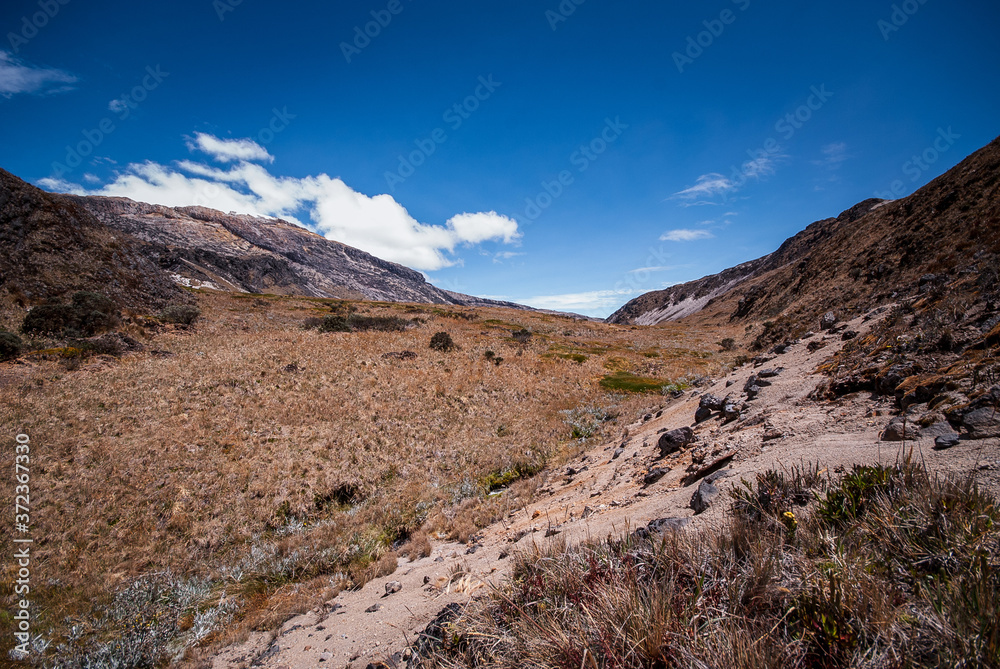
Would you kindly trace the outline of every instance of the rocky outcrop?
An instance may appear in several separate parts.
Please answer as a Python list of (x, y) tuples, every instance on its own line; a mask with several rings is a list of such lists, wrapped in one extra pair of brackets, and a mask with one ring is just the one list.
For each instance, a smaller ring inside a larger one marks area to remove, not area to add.
[(237, 292), (300, 295), (317, 297), (475, 306), (499, 306), (525, 308), (515, 304), (483, 299), (444, 290), (429, 284), (419, 272), (321, 236), (285, 220), (224, 213), (203, 207), (168, 207), (137, 202), (124, 198), (62, 196), (63, 201), (88, 211), (108, 227), (133, 239), (146, 257), (183, 284)]

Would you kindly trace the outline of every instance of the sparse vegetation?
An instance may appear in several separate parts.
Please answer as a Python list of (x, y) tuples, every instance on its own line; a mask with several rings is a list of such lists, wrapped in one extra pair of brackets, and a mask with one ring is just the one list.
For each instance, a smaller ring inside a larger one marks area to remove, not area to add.
[(449, 352), (456, 348), (456, 346), (450, 334), (446, 332), (437, 332), (432, 337), (430, 341), (430, 348), (442, 352)]
[(896, 465), (859, 468), (835, 482), (814, 467), (765, 474), (736, 492), (732, 513), (722, 527), (689, 534), (640, 535), (570, 547), (539, 548), (518, 556), (513, 572), (502, 587), (464, 612), (425, 665), (455, 667), (710, 667), (993, 667), (1000, 666), (1000, 571), (995, 560), (1000, 546), (1000, 512), (995, 501), (966, 480), (939, 480), (908, 460)]
[(0, 331), (0, 361), (6, 360), (17, 357), (24, 348), (24, 344), (21, 338), (17, 335), (13, 333), (5, 331)]
[(161, 321), (165, 323), (176, 324), (186, 326), (190, 326), (200, 317), (201, 313), (199, 307), (192, 305), (182, 304), (167, 306), (158, 316)]

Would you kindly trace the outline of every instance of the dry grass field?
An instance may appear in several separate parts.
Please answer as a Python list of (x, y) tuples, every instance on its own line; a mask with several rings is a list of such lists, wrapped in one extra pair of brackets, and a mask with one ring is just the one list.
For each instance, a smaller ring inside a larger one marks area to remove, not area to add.
[[(57, 341), (30, 341), (34, 352), (0, 365), (0, 419), (4, 458), (12, 458), (16, 433), (31, 436), (33, 569), (32, 604), (39, 646), (69, 666), (102, 666), (96, 660), (157, 661), (183, 658), (187, 649), (232, 641), (252, 628), (265, 629), (395, 565), (395, 555), (426, 552), (429, 540), (468, 539), (480, 528), (529, 499), (539, 480), (531, 475), (578, 453), (589, 439), (608, 437), (640, 413), (663, 403), (660, 387), (719, 372), (735, 355), (719, 350), (719, 331), (618, 326), (535, 312), (369, 303), (201, 292), (195, 297), (203, 315), (190, 329), (161, 324), (146, 317), (128, 316), (119, 330), (142, 342), (145, 350), (123, 356), (80, 356)], [(325, 332), (302, 328), (304, 321), (353, 310), (357, 315), (399, 317), (410, 322), (404, 331)], [(13, 601), (14, 567), (0, 575), (4, 615)], [(428, 347), (433, 334), (448, 331), (458, 348), (444, 353)], [(6, 509), (13, 506), (13, 485), (3, 485), (1, 498)], [(71, 663), (69, 657), (97, 658), (91, 665)], [(10, 555), (12, 538), (4, 534), (3, 550)], [(408, 350), (416, 357), (384, 357)]]

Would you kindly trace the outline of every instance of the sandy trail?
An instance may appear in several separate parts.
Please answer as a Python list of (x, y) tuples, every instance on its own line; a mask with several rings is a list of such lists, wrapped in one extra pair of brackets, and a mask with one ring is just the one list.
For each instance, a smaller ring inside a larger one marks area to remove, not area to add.
[[(752, 480), (757, 472), (812, 462), (837, 472), (859, 463), (895, 461), (901, 451), (900, 442), (881, 442), (879, 436), (893, 413), (892, 399), (872, 399), (865, 392), (821, 404), (807, 398), (823, 378), (813, 370), (842, 345), (839, 335), (816, 334), (759, 367), (748, 365), (713, 383), (665, 404), (661, 411), (627, 426), (619, 439), (592, 449), (576, 461), (550, 473), (534, 504), (483, 530), (475, 547), (448, 543), (435, 545), (431, 556), (412, 562), (402, 558), (394, 575), (374, 580), (357, 591), (345, 591), (319, 609), (288, 620), (276, 634), (255, 633), (244, 643), (224, 649), (212, 658), (212, 667), (364, 667), (373, 662), (397, 660), (437, 613), (449, 603), (464, 603), (507, 575), (510, 553), (554, 540), (571, 542), (620, 534), (660, 518), (690, 519), (689, 529), (720, 521), (727, 505), (724, 492), (706, 512), (695, 516), (689, 505), (699, 481), (681, 485), (695, 454), (704, 454), (706, 464), (727, 453), (735, 453), (725, 466), (731, 473), (716, 484), (723, 492), (742, 479)], [(947, 451), (932, 451), (933, 439), (905, 442), (933, 473), (976, 471), (981, 485), (1000, 492), (1000, 439), (966, 441)], [(739, 399), (747, 378), (765, 368), (783, 368), (739, 420), (724, 425), (717, 416), (694, 426), (694, 414), (703, 393)], [(694, 427), (697, 443), (679, 453), (659, 461), (657, 443), (661, 432), (685, 426)], [(649, 470), (658, 467), (670, 470), (654, 484), (644, 486), (643, 479)], [(872, 324), (858, 317), (848, 327), (863, 334)], [(386, 596), (385, 583), (395, 581), (402, 583), (401, 591)], [(828, 345), (810, 353), (807, 343), (823, 339)], [(624, 452), (611, 459), (619, 446)]]

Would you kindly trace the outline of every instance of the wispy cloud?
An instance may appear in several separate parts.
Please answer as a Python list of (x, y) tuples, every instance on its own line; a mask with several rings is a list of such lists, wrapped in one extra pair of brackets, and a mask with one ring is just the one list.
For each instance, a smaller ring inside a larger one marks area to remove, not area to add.
[(835, 169), (851, 157), (848, 153), (846, 142), (835, 142), (822, 147), (821, 151), (823, 158), (811, 161), (814, 165)]
[(627, 274), (652, 273), (656, 273), (673, 270), (677, 268), (674, 266), (652, 266), (648, 267), (644, 267), (633, 269), (628, 271)]
[(686, 242), (715, 237), (712, 233), (706, 230), (682, 229), (676, 229), (664, 233), (659, 237), (660, 241), (682, 242)]
[(526, 253), (518, 252), (505, 251), (493, 254), (493, 263), (497, 264), (501, 264), (503, 260), (508, 260), (517, 257), (526, 255)]
[(702, 198), (711, 197), (730, 192), (735, 189), (735, 185), (727, 178), (720, 174), (716, 173), (710, 173), (698, 177), (695, 185), (687, 188), (674, 194), (670, 199), (695, 200)]
[(263, 146), (249, 139), (222, 139), (206, 133), (197, 132), (192, 140), (188, 140), (187, 145), (190, 151), (201, 151), (209, 155), (217, 161), (225, 163), (243, 161), (273, 163), (274, 159)]
[[(43, 179), (38, 183), (47, 189), (83, 195), (123, 196), (139, 201), (168, 206), (200, 205), (228, 212), (280, 218), (309, 227), (330, 238), (366, 251), (378, 257), (421, 270), (435, 270), (461, 264), (461, 258), (455, 256), (456, 248), (489, 242), (518, 244), (522, 236), (517, 221), (494, 211), (458, 213), (439, 226), (416, 221), (390, 194), (368, 196), (354, 190), (340, 179), (323, 174), (301, 178), (274, 176), (265, 167), (236, 156), (254, 142), (247, 140), (220, 140), (203, 142), (206, 151), (216, 159), (231, 158), (239, 162), (225, 169), (188, 160), (169, 166), (151, 162), (130, 165), (104, 186), (92, 188), (53, 179)], [(255, 150), (239, 154), (250, 157), (262, 155)], [(305, 214), (310, 222), (304, 225), (296, 217)]]
[(34, 66), (12, 56), (9, 52), (0, 50), (0, 96), (8, 98), (18, 94), (53, 94), (73, 90), (74, 84), (78, 82), (78, 77), (59, 69)]

